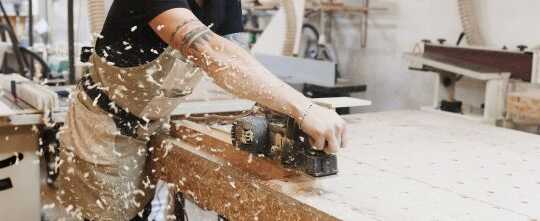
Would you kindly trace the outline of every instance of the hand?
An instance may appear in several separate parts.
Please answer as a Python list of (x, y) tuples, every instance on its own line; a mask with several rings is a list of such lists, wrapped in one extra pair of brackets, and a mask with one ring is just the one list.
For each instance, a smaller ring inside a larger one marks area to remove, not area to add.
[(328, 153), (334, 153), (346, 146), (347, 136), (347, 130), (345, 121), (334, 111), (322, 107), (314, 104), (305, 114), (304, 119), (301, 120), (301, 128), (310, 138), (310, 142), (314, 149), (323, 150)]

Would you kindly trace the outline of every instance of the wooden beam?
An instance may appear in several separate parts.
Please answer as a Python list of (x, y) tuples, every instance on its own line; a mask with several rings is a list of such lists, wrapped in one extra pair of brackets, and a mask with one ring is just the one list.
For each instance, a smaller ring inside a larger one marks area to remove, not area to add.
[[(168, 182), (176, 184), (177, 190), (186, 194), (200, 206), (215, 211), (230, 220), (240, 221), (263, 220), (334, 221), (338, 219), (308, 205), (299, 202), (283, 193), (278, 192), (272, 185), (271, 180), (283, 180), (287, 179), (302, 180), (304, 184), (296, 187), (299, 191), (303, 188), (309, 188), (310, 178), (297, 172), (283, 169), (274, 162), (262, 159), (250, 160), (257, 157), (235, 149), (209, 137), (203, 137), (199, 142), (197, 136), (187, 139), (196, 142), (200, 145), (194, 145), (164, 135), (154, 140), (152, 145), (155, 149), (154, 168), (159, 168), (158, 173), (160, 178)], [(185, 127), (183, 133), (189, 133)], [(175, 160), (165, 160), (171, 157)]]

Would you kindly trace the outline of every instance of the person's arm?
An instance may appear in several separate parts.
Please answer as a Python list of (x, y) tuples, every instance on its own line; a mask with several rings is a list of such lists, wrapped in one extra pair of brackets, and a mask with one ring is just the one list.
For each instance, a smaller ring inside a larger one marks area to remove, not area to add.
[(237, 96), (255, 101), (276, 111), (289, 115), (298, 121), (303, 131), (309, 135), (313, 146), (319, 149), (324, 149), (328, 152), (336, 152), (340, 146), (344, 146), (341, 141), (345, 141), (346, 127), (344, 120), (334, 112), (313, 104), (311, 100), (277, 78), (266, 69), (245, 50), (212, 32), (203, 24), (188, 9), (172, 9), (162, 13), (150, 21), (150, 25), (163, 40), (171, 46), (180, 51), (186, 57), (206, 72), (220, 86)]

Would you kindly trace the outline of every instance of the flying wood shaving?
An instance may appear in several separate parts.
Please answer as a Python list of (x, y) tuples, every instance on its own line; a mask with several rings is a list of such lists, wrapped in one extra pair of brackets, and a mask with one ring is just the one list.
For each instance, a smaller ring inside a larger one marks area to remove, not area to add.
[(144, 197), (145, 196), (145, 192), (143, 190), (139, 189), (138, 189), (134, 191), (134, 195), (140, 195)]
[(257, 189), (260, 189), (260, 186), (255, 183), (251, 183), (251, 185)]
[(102, 94), (99, 94), (93, 101), (92, 105), (95, 107), (96, 105), (97, 107), (97, 103), (100, 98)]
[(141, 204), (134, 199), (132, 199), (131, 202), (133, 204), (137, 207), (141, 206), (139, 205)]
[(165, 153), (164, 153), (163, 157), (166, 157), (171, 149), (173, 148), (173, 145), (169, 143), (167, 143), (164, 148), (165, 149)]
[(105, 209), (103, 205), (100, 200), (101, 199), (97, 199), (96, 201), (96, 205), (97, 204), (99, 208), (104, 209)]
[(52, 204), (47, 204), (43, 205), (43, 207), (41, 208), (45, 209), (45, 210), (54, 208), (56, 206), (55, 203), (50, 203)]

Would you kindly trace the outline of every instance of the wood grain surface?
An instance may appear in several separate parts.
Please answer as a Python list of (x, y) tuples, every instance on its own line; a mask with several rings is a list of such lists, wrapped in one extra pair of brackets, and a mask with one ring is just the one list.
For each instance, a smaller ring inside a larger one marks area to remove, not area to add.
[(510, 93), (507, 98), (507, 115), (509, 115), (509, 118), (522, 121), (527, 120), (536, 122), (540, 122), (540, 89), (535, 91), (531, 91), (519, 92)]

